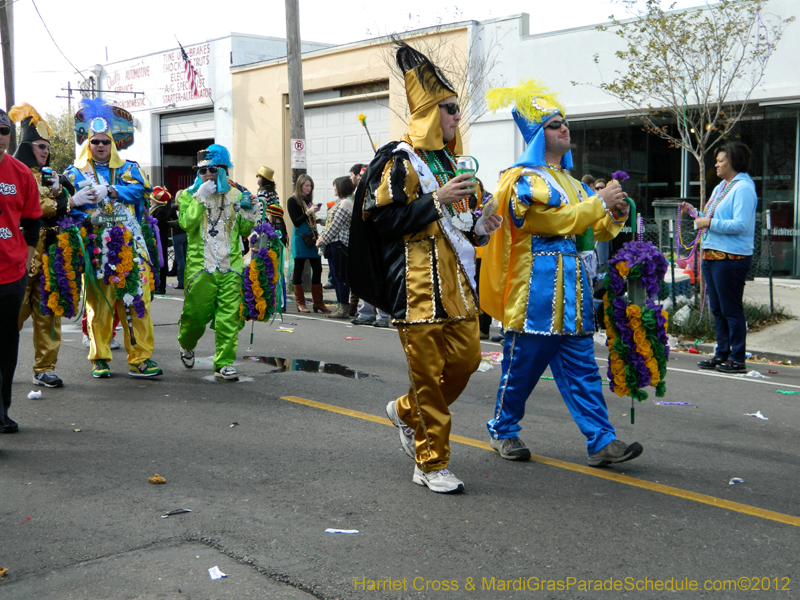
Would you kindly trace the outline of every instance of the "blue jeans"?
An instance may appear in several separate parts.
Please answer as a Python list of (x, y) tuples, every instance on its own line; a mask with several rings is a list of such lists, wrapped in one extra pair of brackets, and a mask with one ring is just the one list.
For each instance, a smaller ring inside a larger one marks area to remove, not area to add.
[(752, 261), (752, 257), (741, 259), (702, 260), (702, 272), (706, 282), (711, 311), (714, 316), (717, 341), (715, 356), (720, 359), (744, 363), (746, 343), (746, 321), (743, 308), (743, 293), (747, 277)]
[(329, 270), (333, 277), (333, 284), (336, 292), (337, 300), (340, 306), (349, 305), (349, 298), (350, 292), (348, 283), (346, 278), (347, 266), (347, 247), (339, 244), (329, 246)]
[(178, 286), (183, 287), (184, 283), (184, 275), (186, 262), (187, 244), (187, 236), (184, 232), (183, 234), (173, 234), (173, 245), (176, 264), (176, 269), (178, 282)]

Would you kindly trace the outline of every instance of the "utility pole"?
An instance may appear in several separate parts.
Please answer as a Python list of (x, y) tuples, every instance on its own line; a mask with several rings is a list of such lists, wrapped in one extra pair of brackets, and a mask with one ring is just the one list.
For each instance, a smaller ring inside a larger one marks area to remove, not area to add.
[(305, 134), (304, 113), (303, 83), (299, 18), (299, 0), (285, 0), (287, 39), (287, 65), (289, 89), (289, 102), (291, 146), (290, 151), (292, 171), (292, 190), (299, 174), (306, 174)]
[[(2, 50), (2, 56), (4, 76), (4, 83), (6, 102), (6, 113), (13, 106), (15, 101), (14, 82), (13, 32), (13, 2), (6, 1), (0, 11), (0, 35)], [(8, 153), (12, 154), (16, 148), (16, 129), (12, 127)]]

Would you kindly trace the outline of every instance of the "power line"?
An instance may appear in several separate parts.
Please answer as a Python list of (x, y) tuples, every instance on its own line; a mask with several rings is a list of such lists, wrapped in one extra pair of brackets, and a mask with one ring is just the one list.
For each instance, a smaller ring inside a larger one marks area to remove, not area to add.
[(46, 24), (36, 4), (35, 0), (31, 0), (32, 3), (42, 23), (54, 44), (58, 50), (65, 59), (82, 78), (87, 82), (87, 79), (81, 72), (68, 58), (60, 48), (54, 38), (52, 34)]
[(14, 0), (8, 1), (8, 0), (0, 4), (0, 9), (4, 9), (7, 6), (18, 2), (21, 0)]

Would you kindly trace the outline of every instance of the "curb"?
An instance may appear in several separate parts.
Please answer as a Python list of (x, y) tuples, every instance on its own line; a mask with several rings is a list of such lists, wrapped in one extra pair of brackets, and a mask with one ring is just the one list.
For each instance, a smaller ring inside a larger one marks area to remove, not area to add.
[[(800, 356), (777, 352), (747, 348), (747, 351), (756, 357), (774, 361), (791, 361), (791, 366), (800, 365)], [(699, 344), (683, 342), (684, 346), (689, 347), (694, 347), (699, 351), (705, 354), (713, 354), (715, 350), (715, 344)], [(746, 362), (755, 362), (747, 359)], [(756, 362), (754, 364), (761, 364)]]

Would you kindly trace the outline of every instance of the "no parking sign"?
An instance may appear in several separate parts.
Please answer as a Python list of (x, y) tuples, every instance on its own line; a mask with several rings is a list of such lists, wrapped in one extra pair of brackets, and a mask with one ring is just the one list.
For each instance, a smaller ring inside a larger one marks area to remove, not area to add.
[(301, 139), (291, 139), (291, 169), (306, 169), (306, 163), (305, 140)]

